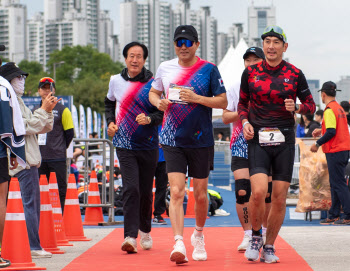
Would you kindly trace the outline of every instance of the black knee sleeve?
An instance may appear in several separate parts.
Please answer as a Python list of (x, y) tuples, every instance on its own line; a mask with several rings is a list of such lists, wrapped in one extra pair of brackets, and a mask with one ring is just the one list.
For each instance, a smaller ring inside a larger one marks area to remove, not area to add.
[(269, 182), (268, 185), (268, 190), (269, 196), (265, 198), (265, 203), (271, 203), (271, 199), (272, 189), (272, 182)]
[[(249, 202), (250, 197), (251, 193), (251, 189), (250, 180), (248, 179), (239, 179), (235, 181), (235, 185), (236, 203), (239, 204), (243, 204)], [(242, 196), (239, 195), (239, 191), (242, 190), (246, 191), (246, 195)]]

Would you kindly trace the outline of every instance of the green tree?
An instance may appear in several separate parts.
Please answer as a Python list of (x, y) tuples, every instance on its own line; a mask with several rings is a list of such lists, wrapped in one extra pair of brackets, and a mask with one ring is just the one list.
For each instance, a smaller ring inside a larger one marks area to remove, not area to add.
[(43, 67), (39, 62), (34, 61), (22, 60), (18, 65), (20, 69), (29, 74), (28, 78), (26, 79), (25, 86), (25, 95), (29, 95), (30, 96), (35, 95), (38, 89), (38, 83), (41, 78), (49, 75), (48, 73), (44, 72)]
[[(51, 55), (47, 65), (53, 77), (53, 66), (56, 62), (56, 91), (56, 95), (73, 95), (74, 99), (74, 104), (78, 107), (79, 104), (83, 104), (84, 108), (89, 107), (94, 111), (100, 112), (100, 113), (104, 111), (104, 99), (108, 90), (108, 86), (111, 75), (120, 73), (124, 66), (119, 62), (114, 62), (108, 54), (100, 53), (90, 45), (87, 46), (64, 47), (61, 51), (54, 51)], [(57, 64), (57, 63), (64, 62), (63, 64)]]

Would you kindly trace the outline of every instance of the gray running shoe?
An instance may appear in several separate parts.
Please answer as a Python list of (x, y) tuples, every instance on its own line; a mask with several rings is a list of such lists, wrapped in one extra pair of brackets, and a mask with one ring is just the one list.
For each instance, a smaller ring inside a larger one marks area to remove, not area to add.
[(280, 260), (279, 259), (275, 254), (275, 251), (274, 246), (268, 245), (269, 246), (264, 246), (263, 251), (262, 249), (260, 261), (262, 262), (269, 263), (276, 263)]
[(252, 239), (249, 241), (250, 243), (245, 252), (245, 258), (249, 259), (247, 260), (250, 261), (258, 261), (259, 259), (259, 254), (260, 250), (263, 245), (263, 238), (260, 236), (252, 236)]

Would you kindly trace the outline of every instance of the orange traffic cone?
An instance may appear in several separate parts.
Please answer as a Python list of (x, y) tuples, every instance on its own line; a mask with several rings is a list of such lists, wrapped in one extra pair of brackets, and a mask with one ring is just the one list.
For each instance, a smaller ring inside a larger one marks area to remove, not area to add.
[(19, 183), (17, 178), (12, 178), (10, 184), (7, 206), (2, 246), (2, 251), (1, 255), (2, 257), (11, 261), (11, 265), (3, 270), (46, 270), (46, 267), (38, 267), (32, 261), (30, 248), (24, 212)]
[(40, 218), (39, 231), (40, 243), (43, 248), (47, 251), (51, 252), (53, 254), (63, 254), (66, 252), (61, 250), (57, 247), (57, 243), (55, 229), (53, 216), (49, 193), (49, 186), (45, 175), (40, 175), (40, 197), (41, 201), (40, 212)]
[[(86, 207), (85, 216), (85, 220), (82, 225), (97, 225), (104, 222), (103, 214), (102, 211), (102, 207)], [(101, 202), (99, 190), (98, 186), (96, 173), (95, 171), (91, 171), (90, 184), (89, 183), (88, 198), (88, 204), (101, 204)]]
[(189, 178), (188, 177), (189, 188), (187, 192), (188, 192), (188, 199), (187, 204), (186, 213), (185, 217), (188, 218), (195, 218), (195, 210), (194, 208), (195, 204), (195, 200), (193, 190), (193, 180), (192, 180)]
[(49, 187), (49, 191), (50, 199), (52, 206), (52, 211), (54, 220), (56, 235), (57, 245), (60, 246), (73, 246), (73, 244), (69, 243), (66, 237), (64, 224), (63, 221), (62, 212), (59, 195), (57, 181), (55, 172), (50, 172)]
[(65, 203), (65, 206), (63, 218), (65, 227), (66, 238), (70, 241), (89, 241), (92, 239), (85, 238), (84, 234), (79, 204), (75, 178), (73, 174), (70, 174), (68, 183), (67, 192)]

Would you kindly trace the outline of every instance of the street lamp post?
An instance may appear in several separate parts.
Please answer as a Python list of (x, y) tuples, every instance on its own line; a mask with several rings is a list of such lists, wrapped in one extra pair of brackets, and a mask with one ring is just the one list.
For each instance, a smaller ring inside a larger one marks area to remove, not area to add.
[(56, 65), (60, 65), (65, 63), (65, 61), (59, 61), (61, 62), (53, 63), (53, 78), (56, 83)]

